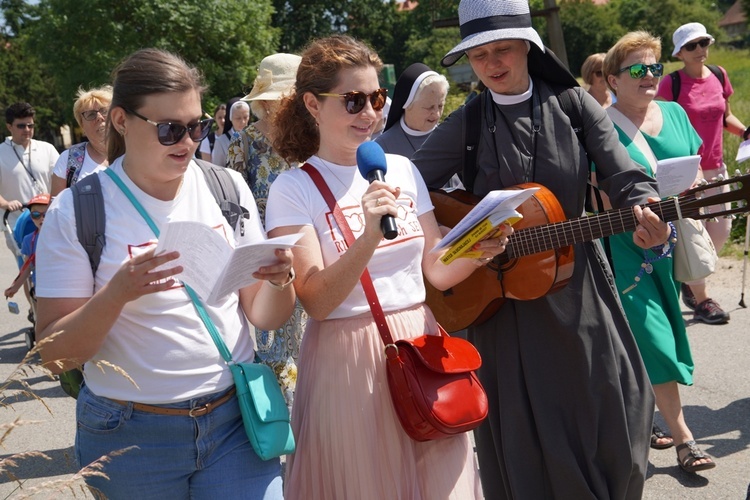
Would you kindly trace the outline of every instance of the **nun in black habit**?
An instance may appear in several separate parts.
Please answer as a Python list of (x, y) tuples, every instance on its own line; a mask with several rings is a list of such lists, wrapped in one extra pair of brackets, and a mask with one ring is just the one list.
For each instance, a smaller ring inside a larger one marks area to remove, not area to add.
[[(446, 78), (422, 63), (413, 63), (401, 74), (395, 86), (393, 99), (382, 135), (378, 136), (375, 140), (386, 153), (397, 154), (411, 158), (438, 125), (442, 115), (449, 84)], [(443, 189), (447, 191), (464, 188), (457, 176), (453, 176)]]
[[(490, 416), (475, 433), (484, 493), (488, 499), (641, 499), (644, 486), (655, 400), (640, 355), (613, 286), (611, 272), (599, 242), (573, 244), (574, 266), (570, 280), (562, 289), (533, 300), (507, 300), (488, 321), (469, 329), (469, 338), (481, 352), (483, 363), (479, 374), (490, 401)], [(555, 195), (567, 219), (583, 215), (590, 159), (597, 164), (599, 183), (617, 207), (631, 207), (637, 223), (633, 241), (644, 249), (665, 243), (670, 229), (651, 210), (635, 207), (657, 197), (656, 182), (633, 164), (620, 142), (604, 109), (578, 85), (570, 73), (544, 45), (532, 26), (527, 0), (461, 0), (458, 12), (462, 41), (441, 60), (448, 67), (466, 54), (476, 74), (488, 88), (482, 94), (480, 136), (474, 180), (467, 185), (477, 195), (527, 182), (541, 183)], [(429, 187), (437, 188), (463, 169), (465, 106), (451, 114), (429, 137), (413, 158)], [(583, 129), (580, 142), (557, 98), (566, 91), (579, 111)], [(531, 271), (523, 278), (530, 283), (537, 279)]]

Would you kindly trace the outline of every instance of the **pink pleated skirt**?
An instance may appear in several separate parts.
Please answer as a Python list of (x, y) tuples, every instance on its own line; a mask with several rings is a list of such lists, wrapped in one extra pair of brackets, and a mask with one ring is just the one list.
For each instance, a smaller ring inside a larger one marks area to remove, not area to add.
[[(387, 383), (383, 343), (370, 314), (357, 317), (319, 322), (309, 319), (300, 350), (297, 385), (292, 415), (292, 425), (297, 443), (296, 453), (288, 457), (285, 484), (285, 499), (290, 500), (436, 500), (445, 499), (466, 500), (483, 498), (474, 452), (468, 434), (430, 442), (416, 442), (405, 434), (394, 411)], [(413, 337), (437, 330), (435, 319), (427, 307), (417, 307), (385, 314), (394, 339)]]

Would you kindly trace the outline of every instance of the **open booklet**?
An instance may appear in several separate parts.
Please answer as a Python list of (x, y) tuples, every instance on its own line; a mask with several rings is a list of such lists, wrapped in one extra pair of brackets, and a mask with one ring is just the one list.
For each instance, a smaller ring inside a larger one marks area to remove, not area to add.
[(247, 244), (233, 248), (219, 232), (204, 223), (191, 221), (175, 221), (165, 224), (161, 231), (155, 254), (177, 250), (181, 257), (169, 263), (169, 268), (178, 265), (183, 266), (183, 271), (177, 278), (191, 287), (204, 300), (209, 303), (215, 303), (218, 299), (258, 281), (251, 275), (261, 267), (276, 263), (275, 248), (292, 248), (301, 237), (301, 233), (287, 235)]
[(664, 198), (677, 195), (690, 188), (696, 179), (700, 164), (701, 156), (697, 155), (692, 155), (660, 160), (657, 161), (656, 176), (660, 197)]
[(523, 216), (515, 209), (533, 195), (540, 188), (526, 188), (528, 189), (496, 190), (490, 192), (458, 223), (453, 227), (433, 249), (433, 252), (449, 248), (441, 258), (442, 263), (448, 264), (457, 258), (471, 256), (470, 250), (475, 243), (491, 236), (497, 226), (505, 222), (513, 224)]

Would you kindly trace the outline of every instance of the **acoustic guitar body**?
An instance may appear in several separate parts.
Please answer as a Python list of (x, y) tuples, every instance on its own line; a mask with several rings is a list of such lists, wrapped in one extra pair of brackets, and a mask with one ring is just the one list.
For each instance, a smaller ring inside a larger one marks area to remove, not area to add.
[[(503, 254), (486, 266), (479, 268), (467, 279), (446, 291), (437, 290), (425, 279), (426, 301), (440, 324), (449, 332), (455, 332), (486, 321), (500, 308), (506, 299), (531, 300), (541, 297), (564, 286), (572, 275), (574, 258), (572, 245), (552, 250), (538, 251), (538, 236), (521, 237), (524, 228), (546, 225), (564, 221), (565, 216), (557, 200), (549, 190), (537, 184), (528, 183), (513, 188), (540, 187), (538, 191), (517, 209), (525, 216), (514, 225), (515, 232), (509, 245), (519, 257), (508, 258)], [(439, 224), (451, 227), (463, 218), (480, 199), (476, 196), (461, 190), (448, 193), (433, 190), (431, 197), (435, 210), (435, 215)]]

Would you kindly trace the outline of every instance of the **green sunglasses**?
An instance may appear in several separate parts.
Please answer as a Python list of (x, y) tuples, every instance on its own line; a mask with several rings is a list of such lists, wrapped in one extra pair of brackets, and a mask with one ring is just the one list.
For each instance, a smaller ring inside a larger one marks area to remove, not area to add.
[(660, 63), (651, 64), (649, 65), (641, 63), (637, 63), (627, 67), (619, 69), (617, 73), (618, 74), (629, 70), (630, 77), (634, 79), (641, 79), (645, 77), (648, 71), (652, 72), (653, 77), (662, 77), (664, 65)]

